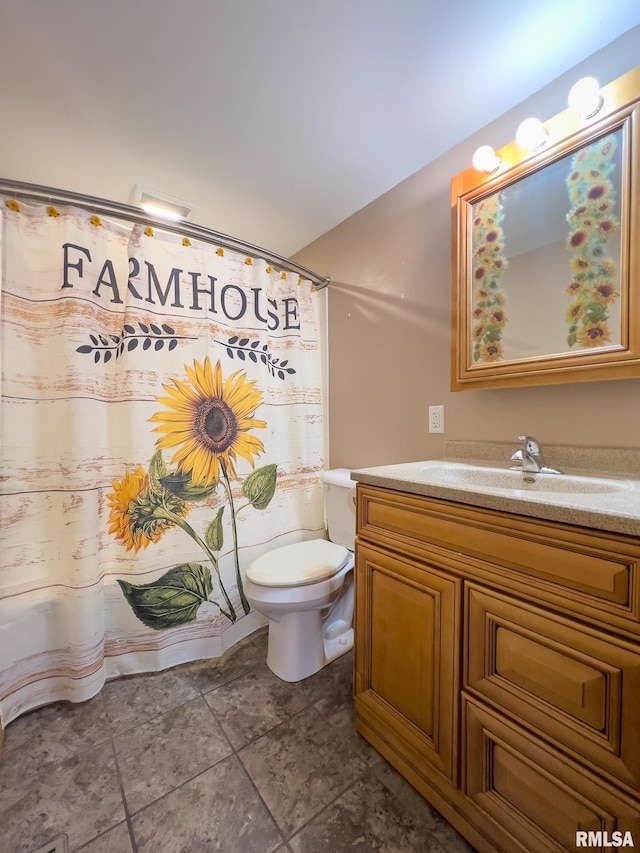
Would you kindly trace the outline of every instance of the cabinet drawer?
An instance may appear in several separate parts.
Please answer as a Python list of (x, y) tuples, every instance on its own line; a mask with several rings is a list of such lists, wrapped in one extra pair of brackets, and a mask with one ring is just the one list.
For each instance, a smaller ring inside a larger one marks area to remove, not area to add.
[(467, 582), (465, 586), (465, 609), (467, 619), (465, 685), (552, 738), (604, 771), (629, 785), (631, 790), (640, 790), (640, 739), (637, 734), (640, 717), (640, 652), (632, 645), (578, 625), (560, 617), (552, 617), (535, 608)]
[(419, 566), (372, 548), (358, 546), (356, 564), (356, 653), (355, 698), (357, 715), (411, 764), (423, 767), (430, 766), (452, 781), (457, 774), (456, 733), (459, 713), (461, 608), (462, 582), (430, 567)]
[(418, 556), (426, 552), (449, 553), (461, 560), (459, 571), (466, 575), (505, 583), (540, 601), (552, 603), (564, 611), (586, 614), (589, 610), (601, 618), (605, 611), (610, 624), (618, 624), (635, 633), (640, 630), (640, 544), (636, 538), (479, 508), (457, 503), (407, 494), (358, 484), (358, 536)]
[(538, 741), (528, 733), (469, 699), (463, 700), (463, 719), (465, 738), (465, 759), (463, 763), (463, 783), (465, 799), (486, 836), (494, 840), (498, 849), (510, 851), (523, 849), (558, 853), (576, 850), (576, 831), (607, 832), (610, 839), (613, 832), (631, 832), (635, 842), (640, 838), (640, 804), (570, 761), (560, 753)]

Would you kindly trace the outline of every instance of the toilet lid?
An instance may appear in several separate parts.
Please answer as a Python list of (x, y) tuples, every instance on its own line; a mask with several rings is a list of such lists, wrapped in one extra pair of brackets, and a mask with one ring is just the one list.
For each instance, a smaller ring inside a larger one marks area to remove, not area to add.
[(248, 568), (246, 573), (247, 579), (254, 583), (265, 586), (294, 586), (312, 583), (327, 579), (337, 573), (345, 564), (350, 553), (347, 548), (327, 540), (310, 540), (281, 547), (268, 552), (257, 558)]

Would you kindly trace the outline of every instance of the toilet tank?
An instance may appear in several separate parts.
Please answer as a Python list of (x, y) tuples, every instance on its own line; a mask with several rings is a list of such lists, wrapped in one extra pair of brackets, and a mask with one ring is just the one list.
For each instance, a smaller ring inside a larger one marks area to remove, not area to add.
[(355, 546), (356, 518), (355, 488), (356, 484), (350, 477), (350, 468), (338, 468), (325, 471), (322, 475), (323, 488), (328, 534), (331, 541), (353, 551)]

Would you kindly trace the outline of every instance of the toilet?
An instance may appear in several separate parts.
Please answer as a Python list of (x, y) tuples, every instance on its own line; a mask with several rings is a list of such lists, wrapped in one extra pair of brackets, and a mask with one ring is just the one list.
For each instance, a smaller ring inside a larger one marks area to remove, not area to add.
[(314, 539), (283, 546), (264, 554), (251, 563), (246, 572), (245, 594), (252, 607), (269, 618), (267, 664), (274, 674), (284, 681), (293, 682), (307, 678), (353, 647), (355, 508), (355, 484), (350, 478), (350, 468), (327, 470), (322, 476), (326, 516), (329, 539)]

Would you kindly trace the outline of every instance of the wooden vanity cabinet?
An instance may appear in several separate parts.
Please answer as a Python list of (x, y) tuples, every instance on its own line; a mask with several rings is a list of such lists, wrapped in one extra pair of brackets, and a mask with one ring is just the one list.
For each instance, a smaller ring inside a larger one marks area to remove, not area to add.
[(617, 833), (631, 832), (636, 846), (640, 845), (640, 540), (633, 537), (475, 507), (358, 483), (357, 493), (355, 689), (356, 727), (477, 849), (486, 853), (555, 853), (576, 850), (576, 831), (599, 832), (604, 850)]

